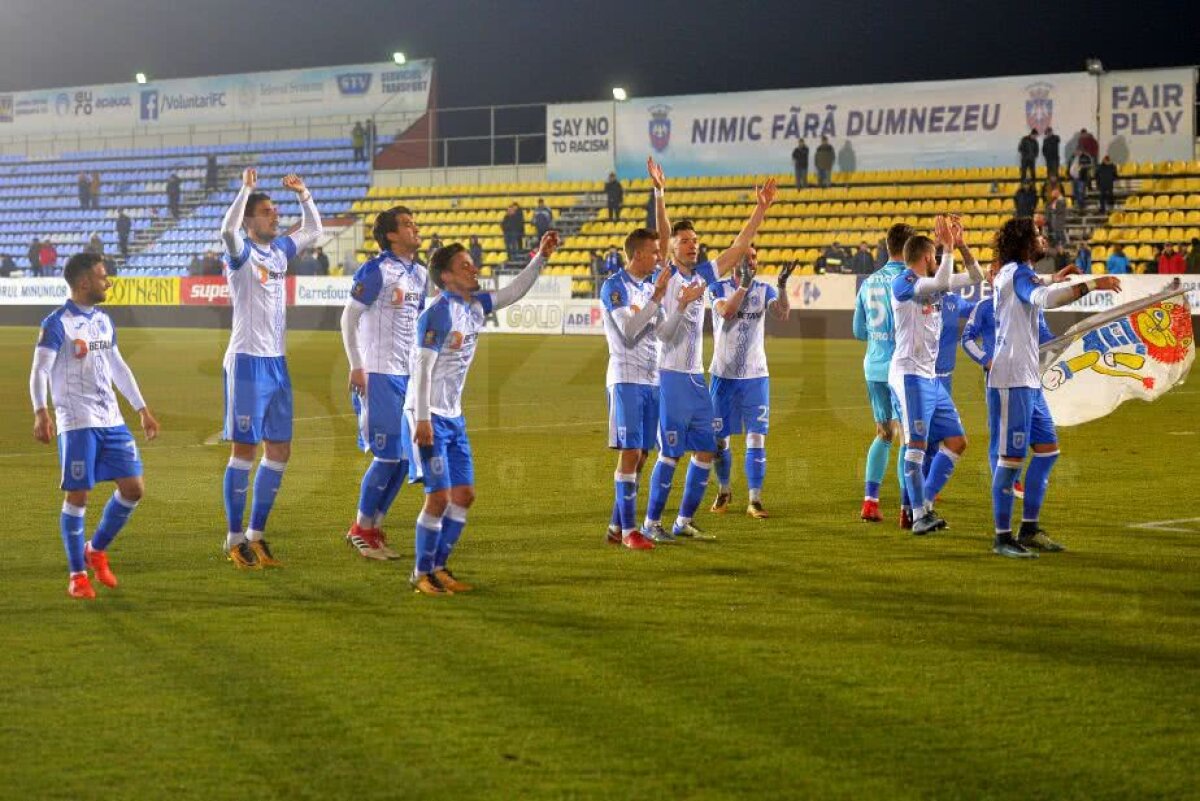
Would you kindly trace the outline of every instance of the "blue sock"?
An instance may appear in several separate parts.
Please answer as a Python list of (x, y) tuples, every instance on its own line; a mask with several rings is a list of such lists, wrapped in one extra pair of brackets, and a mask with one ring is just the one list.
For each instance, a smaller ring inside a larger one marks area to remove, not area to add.
[(1060, 452), (1056, 451), (1044, 454), (1035, 452), (1032, 457), (1025, 476), (1025, 494), (1023, 504), (1023, 521), (1038, 521), (1048, 484), (1050, 474), (1058, 458)]
[(610, 526), (621, 527), (621, 517), (620, 504), (618, 501), (614, 501), (612, 512), (610, 519)]
[(925, 499), (923, 465), (925, 454), (923, 449), (909, 446), (905, 451), (903, 467), (906, 491), (915, 516), (925, 506)]
[(117, 490), (104, 508), (100, 522), (91, 540), (92, 549), (98, 551), (104, 551), (111, 543), (126, 523), (137, 505), (137, 501), (128, 501)]
[(252, 462), (234, 457), (229, 460), (225, 473), (223, 485), (224, 501), (227, 519), (227, 530), (232, 534), (240, 535), (243, 530), (243, 523), (249, 486), (249, 474)]
[(636, 513), (637, 479), (636, 474), (628, 474), (616, 473), (614, 477), (615, 489), (615, 499), (620, 511), (620, 525), (624, 535), (637, 529)]
[(891, 442), (877, 437), (873, 440), (868, 452), (865, 473), (866, 477), (865, 498), (878, 501), (880, 487), (886, 471), (886, 465), (890, 452)]
[[(370, 464), (364, 473), (361, 483), (358, 507), (358, 526), (368, 528), (374, 527), (375, 517), (401, 463), (394, 461), (382, 461), (376, 457)], [(256, 500), (258, 487), (256, 481)]]
[(415, 530), (415, 569), (418, 574), (428, 574), (432, 571), (443, 524), (441, 518), (436, 518), (422, 511), (417, 518)]
[(252, 503), (248, 538), (252, 540), (259, 539), (265, 530), (268, 518), (280, 486), (286, 464), (263, 458), (255, 474), (253, 503)]
[(646, 520), (650, 522), (657, 522), (661, 520), (661, 516), (670, 495), (677, 463), (675, 459), (660, 455), (651, 474)]
[(750, 446), (748, 436), (748, 443), (744, 463), (749, 493), (751, 500), (759, 500), (766, 473), (766, 462), (765, 447), (759, 446)]
[(442, 519), (442, 527), (440, 537), (438, 538), (434, 563), (434, 569), (444, 568), (466, 524), (467, 516), (467, 508), (451, 503)]
[(1011, 533), (1012, 526), (1011, 521), (1014, 498), (1012, 489), (1015, 481), (1020, 474), (1020, 465), (1013, 467), (999, 462), (993, 476), (992, 494), (995, 529), (997, 533)]
[(927, 484), (932, 467), (932, 463), (939, 451), (938, 443), (928, 444), (925, 453), (925, 459), (923, 465), (923, 473)]
[(408, 472), (408, 460), (400, 460), (397, 464), (396, 469), (387, 487), (379, 501), (378, 509), (375, 514), (373, 524), (375, 528), (379, 528), (402, 488)]
[(946, 448), (942, 447), (932, 459), (932, 463), (927, 470), (924, 490), (927, 498), (934, 500), (945, 486), (953, 473), (958, 461), (959, 456)]
[(703, 463), (692, 457), (686, 475), (685, 486), (676, 523), (676, 525), (683, 525), (691, 521), (703, 500), (713, 465), (707, 463)]
[(724, 492), (728, 491), (730, 487), (732, 467), (732, 451), (727, 441), (723, 448), (719, 448), (715, 455), (714, 463), (720, 490)]
[(64, 502), (60, 519), (61, 534), (71, 574), (86, 572), (84, 531), (85, 523), (85, 507), (77, 507)]

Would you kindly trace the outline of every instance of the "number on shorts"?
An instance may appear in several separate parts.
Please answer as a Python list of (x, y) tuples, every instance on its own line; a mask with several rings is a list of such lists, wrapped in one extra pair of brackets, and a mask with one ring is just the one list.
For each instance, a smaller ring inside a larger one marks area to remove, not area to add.
[(766, 425), (769, 421), (769, 406), (762, 405), (759, 407), (760, 411), (757, 421)]

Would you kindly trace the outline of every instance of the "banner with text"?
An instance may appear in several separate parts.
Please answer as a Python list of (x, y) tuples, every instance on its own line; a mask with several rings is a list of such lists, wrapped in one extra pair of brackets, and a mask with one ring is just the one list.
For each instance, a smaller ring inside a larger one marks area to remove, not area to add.
[(1099, 98), (1100, 140), (1105, 152), (1117, 163), (1178, 160), (1190, 161), (1193, 157), (1196, 70), (1193, 66), (1173, 69), (1111, 72), (1101, 76)]
[(546, 159), (547, 176), (549, 180), (603, 180), (615, 167), (615, 143), (614, 104), (610, 102), (551, 104), (546, 107), (546, 126), (547, 136)]
[(1082, 73), (1027, 76), (634, 99), (616, 105), (617, 173), (623, 178), (644, 177), (646, 156), (661, 160), (668, 176), (789, 172), (793, 147), (803, 137), (810, 149), (810, 175), (815, 173), (816, 148), (824, 135), (834, 148), (836, 173), (869, 170), (1015, 165), (1018, 139), (1032, 128), (1054, 127), (1064, 132), (1095, 126), (1098, 83), (1093, 77)]
[(380, 111), (390, 114), (421, 113), (427, 109), (435, 62), (426, 60), (403, 64), (383, 63), (155, 81), (148, 84), (109, 84), (0, 94), (0, 136), (81, 130), (130, 129), (136, 126), (159, 127), (247, 122), (253, 120), (316, 117), (345, 114), (367, 116)]

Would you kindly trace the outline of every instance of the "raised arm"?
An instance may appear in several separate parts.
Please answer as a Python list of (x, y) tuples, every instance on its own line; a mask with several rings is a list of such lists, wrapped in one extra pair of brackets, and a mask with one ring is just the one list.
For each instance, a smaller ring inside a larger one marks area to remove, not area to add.
[(664, 261), (669, 261), (669, 250), (671, 235), (671, 226), (667, 213), (665, 199), (665, 177), (661, 166), (651, 156), (647, 161), (647, 170), (654, 186), (656, 231), (659, 239), (659, 251)]
[(290, 235), (297, 252), (314, 246), (324, 231), (319, 212), (316, 207), (311, 194), (300, 177), (294, 174), (288, 174), (283, 180), (283, 186), (296, 194), (301, 208), (301, 226)]
[(503, 308), (517, 302), (529, 292), (536, 282), (542, 268), (553, 254), (559, 245), (559, 237), (557, 231), (549, 230), (542, 238), (538, 252), (531, 260), (525, 268), (521, 270), (508, 285), (492, 293), (492, 309), (498, 309)]
[(723, 276), (735, 267), (745, 255), (776, 196), (776, 183), (774, 178), (769, 178), (762, 187), (756, 187), (756, 195), (757, 201), (755, 209), (731, 246), (720, 254), (715, 261), (718, 276)]
[(240, 258), (245, 245), (240, 233), (247, 201), (257, 182), (257, 170), (253, 168), (247, 168), (243, 173), (243, 182), (238, 193), (223, 219), (221, 232), (224, 245), (228, 254), (232, 260)]
[[(777, 295), (770, 303), (768, 307), (771, 314), (778, 320), (786, 320), (790, 312), (790, 300), (787, 290), (787, 286), (790, 276), (796, 267), (796, 260), (784, 267), (779, 276), (776, 287)], [(858, 308), (856, 303), (855, 319), (857, 325), (858, 313)]]
[(1078, 283), (1058, 283), (1047, 286), (1041, 284), (1030, 270), (1016, 275), (1013, 285), (1015, 293), (1020, 300), (1041, 309), (1051, 309), (1070, 304), (1086, 295), (1091, 289), (1090, 284), (1094, 284), (1096, 289), (1107, 290), (1117, 292), (1121, 291), (1120, 281), (1116, 276), (1108, 275), (1089, 277)]

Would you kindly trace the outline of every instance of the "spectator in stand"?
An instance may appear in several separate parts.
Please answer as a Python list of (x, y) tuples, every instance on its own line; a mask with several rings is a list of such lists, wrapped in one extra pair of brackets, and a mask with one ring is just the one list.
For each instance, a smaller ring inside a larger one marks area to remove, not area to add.
[(49, 277), (54, 275), (57, 268), (58, 252), (51, 240), (48, 238), (42, 241), (39, 252), (40, 274), (45, 277)]
[(1042, 184), (1041, 197), (1043, 204), (1048, 206), (1051, 200), (1051, 195), (1054, 189), (1058, 188), (1061, 194), (1062, 191), (1061, 182), (1056, 178), (1049, 178)]
[(797, 189), (801, 189), (806, 188), (809, 165), (809, 148), (803, 139), (800, 139), (797, 146), (792, 153), (796, 186)]
[(1068, 163), (1067, 171), (1072, 180), (1074, 205), (1080, 212), (1087, 208), (1087, 197), (1091, 176), (1090, 156), (1078, 147)]
[(1054, 133), (1052, 127), (1047, 127), (1045, 131), (1041, 147), (1043, 157), (1046, 164), (1047, 174), (1048, 178), (1057, 179), (1060, 167), (1060, 137)]
[(818, 147), (814, 159), (814, 166), (817, 172), (819, 185), (824, 188), (828, 188), (831, 184), (831, 175), (836, 157), (835, 150), (828, 140), (828, 136), (822, 136), (821, 143)]
[(851, 260), (850, 265), (852, 272), (859, 275), (867, 275), (873, 272), (875, 268), (875, 260), (871, 252), (870, 246), (868, 242), (862, 241), (859, 246), (857, 251)]
[(169, 212), (172, 217), (177, 219), (180, 215), (181, 180), (177, 173), (172, 172), (166, 183), (166, 187), (167, 203)]
[(100, 209), (101, 180), (99, 172), (94, 171), (91, 176), (89, 182), (89, 189), (90, 207), (93, 209)]
[(1110, 156), (1106, 155), (1101, 163), (1096, 167), (1095, 178), (1099, 194), (1100, 213), (1105, 214), (1115, 203), (1115, 182), (1119, 176), (1117, 165), (1112, 161)]
[(839, 242), (835, 240), (825, 251), (823, 255), (824, 263), (826, 270), (830, 272), (844, 272), (849, 271), (849, 264), (845, 253), (840, 246)]
[(470, 237), (468, 250), (474, 265), (478, 268), (484, 267), (484, 252), (478, 236), (473, 235)]
[(1166, 243), (1162, 253), (1158, 257), (1157, 271), (1160, 274), (1172, 275), (1185, 273), (1187, 268), (1186, 259), (1182, 251), (1176, 251), (1174, 245), (1170, 243)]
[(205, 178), (205, 187), (207, 192), (212, 192), (218, 190), (219, 177), (217, 161), (215, 154), (210, 154), (206, 157)]
[(1020, 186), (1014, 196), (1015, 216), (1019, 218), (1032, 218), (1037, 206), (1037, 195), (1033, 188), (1032, 183), (1028, 182), (1024, 182)]
[(521, 254), (525, 226), (523, 213), (517, 203), (513, 202), (509, 205), (501, 222), (501, 227), (505, 242), (508, 260), (518, 259)]
[(434, 254), (444, 246), (443, 241), (437, 233), (433, 233), (430, 238), (426, 256), (426, 263), (431, 262)]
[(615, 274), (625, 267), (620, 251), (616, 245), (611, 245), (605, 260), (606, 271), (610, 274)]
[(1124, 245), (1120, 243), (1116, 243), (1106, 262), (1106, 271), (1111, 274), (1128, 274), (1130, 271), (1130, 263), (1128, 258), (1124, 252)]
[(377, 146), (377, 127), (373, 116), (367, 119), (364, 129), (366, 154), (367, 159), (373, 159)]
[(77, 185), (80, 208), (86, 211), (90, 206), (90, 202), (91, 182), (86, 173), (80, 172), (77, 178)]
[(589, 266), (597, 287), (602, 283), (602, 279), (607, 277), (606, 261), (604, 256), (599, 250), (592, 250), (589, 254)]
[(187, 272), (188, 276), (200, 276), (205, 274), (203, 258), (197, 253), (190, 261), (187, 267)]
[(318, 275), (326, 276), (329, 275), (330, 263), (328, 256), (324, 253), (323, 248), (319, 247), (315, 249), (315, 258), (318, 264)]
[(40, 256), (41, 244), (38, 238), (34, 237), (28, 250), (26, 255), (29, 263), (30, 275), (37, 276), (41, 275), (40, 268)]
[(84, 252), (92, 253), (96, 255), (103, 256), (104, 254), (104, 245), (99, 233), (93, 233), (89, 239), (88, 245), (84, 247)]
[(365, 131), (361, 121), (356, 121), (351, 132), (351, 140), (353, 151), (353, 157), (355, 161), (365, 161)]
[(1193, 238), (1191, 241), (1191, 247), (1185, 261), (1185, 268), (1187, 273), (1192, 274), (1200, 273), (1200, 238)]
[(1095, 136), (1089, 132), (1086, 128), (1082, 128), (1079, 135), (1077, 147), (1081, 149), (1091, 157), (1091, 163), (1094, 164), (1099, 161), (1099, 143)]
[(542, 238), (553, 226), (553, 213), (548, 207), (543, 198), (538, 198), (538, 204), (533, 213), (532, 219), (535, 229), (537, 241), (540, 243)]
[(1092, 252), (1088, 240), (1084, 238), (1080, 243), (1076, 253), (1074, 263), (1081, 273), (1092, 273)]
[(1159, 260), (1163, 254), (1165, 247), (1161, 244), (1154, 245), (1154, 251), (1150, 259), (1142, 263), (1141, 269), (1137, 269), (1136, 265), (1131, 265), (1131, 270), (1136, 273), (1153, 274), (1158, 273), (1158, 268)]
[(295, 275), (314, 276), (318, 274), (319, 270), (319, 264), (315, 257), (315, 252), (309, 248), (305, 248), (301, 253), (292, 271)]
[(132, 225), (131, 220), (125, 213), (122, 208), (118, 213), (116, 220), (116, 230), (118, 238), (118, 247), (123, 259), (127, 258), (129, 249), (129, 239)]
[(620, 217), (620, 210), (623, 203), (624, 190), (614, 173), (610, 172), (608, 179), (604, 186), (604, 191), (606, 195), (607, 205), (610, 220), (618, 220)]
[(223, 272), (223, 263), (221, 259), (214, 250), (207, 250), (204, 255), (202, 262), (203, 266), (203, 274), (207, 276), (220, 276)]
[(0, 256), (0, 277), (5, 278), (11, 277), (19, 269), (11, 255), (5, 253)]
[(875, 264), (875, 268), (878, 269), (885, 265), (889, 259), (887, 249), (886, 238), (880, 238), (876, 247)]
[(1038, 134), (1037, 129), (1032, 129), (1029, 133), (1021, 138), (1018, 145), (1020, 172), (1019, 178), (1021, 182), (1028, 181), (1032, 182), (1035, 178), (1036, 164), (1039, 147), (1036, 138)]
[(1046, 207), (1046, 219), (1050, 243), (1058, 248), (1064, 248), (1067, 243), (1066, 224), (1067, 209), (1066, 202), (1058, 188), (1051, 189), (1050, 200)]

